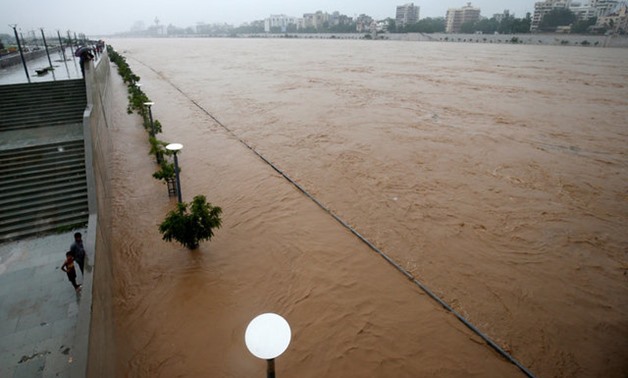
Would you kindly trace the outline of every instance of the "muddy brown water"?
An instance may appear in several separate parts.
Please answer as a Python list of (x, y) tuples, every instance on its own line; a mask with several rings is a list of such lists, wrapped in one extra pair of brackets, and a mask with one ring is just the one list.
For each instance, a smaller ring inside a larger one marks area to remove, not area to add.
[[(625, 377), (628, 373), (628, 229), (628, 63), (627, 49), (360, 41), (235, 39), (121, 39), (108, 42), (128, 59), (165, 130), (160, 138), (185, 145), (180, 157), (184, 202), (201, 193), (224, 210), (224, 223), (214, 239), (193, 253), (161, 240), (156, 226), (173, 204), (164, 186), (149, 177), (156, 168), (147, 155), (146, 135), (135, 117), (124, 115), (124, 91), (118, 79), (112, 82), (121, 97), (115, 115), (114, 235), (118, 370), (124, 376), (201, 376), (240, 377), (264, 374), (265, 364), (248, 353), (243, 341), (245, 327), (256, 314), (272, 311), (284, 315), (294, 330), (289, 350), (277, 360), (277, 375), (291, 377), (524, 376), (500, 356), (242, 144), (251, 146), (453, 307), (539, 377)], [(228, 131), (198, 107), (218, 119)]]

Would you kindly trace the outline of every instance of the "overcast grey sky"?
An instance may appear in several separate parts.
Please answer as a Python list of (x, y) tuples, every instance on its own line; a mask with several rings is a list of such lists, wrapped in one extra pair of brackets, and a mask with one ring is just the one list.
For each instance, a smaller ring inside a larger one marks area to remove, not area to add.
[[(382, 19), (395, 16), (396, 6), (411, 2), (407, 0), (218, 0), (105, 0), (98, 2), (74, 0), (4, 0), (0, 10), (0, 33), (13, 33), (8, 24), (17, 24), (23, 33), (43, 27), (50, 32), (70, 30), (94, 36), (129, 30), (136, 21), (142, 21), (147, 26), (151, 25), (156, 16), (163, 25), (172, 24), (180, 27), (193, 26), (198, 22), (211, 23), (224, 22), (238, 26), (245, 22), (263, 19), (272, 14), (284, 14), (297, 17), (319, 10), (329, 12), (338, 11), (349, 16), (353, 16), (364, 13), (376, 19)], [(525, 13), (533, 10), (535, 0), (475, 0), (471, 4), (481, 8), (483, 16), (488, 17), (508, 9), (518, 17), (524, 17)], [(430, 17), (444, 17), (447, 9), (453, 7), (463, 7), (467, 0), (418, 0), (413, 3), (421, 8), (421, 18)]]

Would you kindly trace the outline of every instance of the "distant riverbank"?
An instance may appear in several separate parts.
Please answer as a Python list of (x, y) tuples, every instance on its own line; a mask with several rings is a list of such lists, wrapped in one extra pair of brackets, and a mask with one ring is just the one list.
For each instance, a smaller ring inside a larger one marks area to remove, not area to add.
[[(131, 38), (143, 38), (147, 37), (164, 38), (287, 38), (310, 39), (369, 39), (403, 41), (445, 42), (464, 43), (524, 44), (531, 45), (602, 47), (615, 47), (628, 48), (628, 36), (581, 35), (577, 34), (460, 34), (435, 33), (431, 34), (423, 33), (389, 33), (373, 35), (369, 33), (279, 33), (259, 33), (255, 34), (204, 34), (157, 36), (135, 36)], [(115, 36), (119, 38), (123, 36)]]

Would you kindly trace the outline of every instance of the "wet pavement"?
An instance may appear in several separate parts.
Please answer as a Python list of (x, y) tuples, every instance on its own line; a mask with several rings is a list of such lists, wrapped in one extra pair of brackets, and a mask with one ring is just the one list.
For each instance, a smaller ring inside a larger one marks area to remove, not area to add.
[[(81, 301), (88, 293), (77, 293), (60, 267), (73, 240), (73, 230), (65, 233), (1, 244), (0, 249), (0, 377), (13, 378), (54, 377), (69, 377), (74, 363), (78, 362), (76, 355), (82, 353), (74, 349), (76, 331)], [(78, 272), (77, 282), (82, 283), (84, 277)], [(85, 235), (87, 230), (78, 230)]]
[[(60, 52), (51, 53), (50, 58), (55, 69), (39, 76), (36, 71), (50, 66), (47, 56), (40, 57), (26, 62), (31, 83), (60, 80), (77, 79), (82, 77), (79, 64), (79, 59), (73, 56), (70, 49), (66, 49), (66, 61)], [(24, 83), (29, 83), (23, 66), (21, 63), (0, 70), (0, 85)]]

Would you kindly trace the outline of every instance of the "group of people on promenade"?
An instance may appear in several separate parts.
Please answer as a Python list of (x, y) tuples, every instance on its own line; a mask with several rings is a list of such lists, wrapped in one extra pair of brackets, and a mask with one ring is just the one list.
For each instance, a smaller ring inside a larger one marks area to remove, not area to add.
[(102, 40), (98, 40), (94, 45), (90, 46), (81, 46), (75, 51), (75, 55), (79, 58), (79, 62), (81, 70), (83, 77), (85, 76), (85, 65), (87, 61), (93, 60), (99, 56), (105, 49), (105, 42)]
[(77, 275), (75, 266), (75, 262), (77, 263), (81, 271), (83, 278), (84, 276), (84, 266), (86, 255), (82, 239), (82, 235), (79, 231), (74, 234), (74, 240), (68, 252), (66, 252), (66, 259), (60, 269), (67, 273), (67, 275), (69, 280), (76, 291), (80, 292), (82, 285), (76, 282)]

